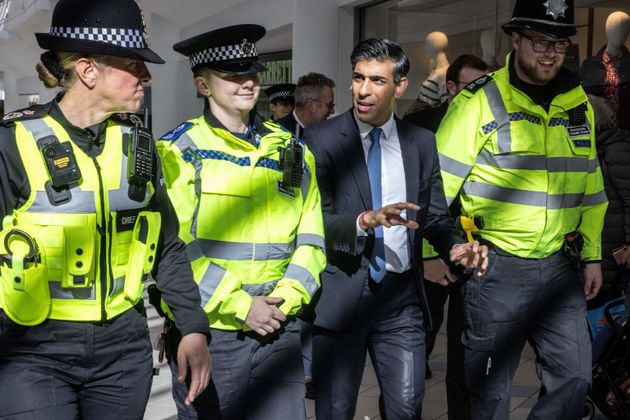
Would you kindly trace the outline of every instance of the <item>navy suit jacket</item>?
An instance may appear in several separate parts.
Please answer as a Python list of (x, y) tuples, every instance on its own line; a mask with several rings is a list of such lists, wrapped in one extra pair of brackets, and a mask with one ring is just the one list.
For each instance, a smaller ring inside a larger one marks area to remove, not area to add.
[[(304, 134), (304, 140), (316, 158), (317, 177), (321, 195), (326, 240), (327, 266), (321, 276), (322, 286), (315, 299), (314, 325), (335, 331), (344, 331), (351, 327), (369, 271), (369, 262), (373, 246), (373, 235), (369, 235), (362, 251), (357, 253), (356, 220), (359, 214), (371, 208), (372, 201), (366, 162), (358, 128), (352, 109), (339, 116), (307, 127)], [(408, 230), (408, 244), (411, 251), (412, 270), (423, 307), (427, 330), (431, 327), (422, 282), (422, 235), (426, 237), (442, 257), (448, 258), (448, 253), (454, 244), (463, 242), (449, 214), (443, 189), (434, 135), (429, 131), (396, 118), (396, 125), (401, 148), (405, 176), (407, 201), (421, 206), (420, 211), (407, 211), (408, 218), (417, 221), (421, 227), (417, 230)]]

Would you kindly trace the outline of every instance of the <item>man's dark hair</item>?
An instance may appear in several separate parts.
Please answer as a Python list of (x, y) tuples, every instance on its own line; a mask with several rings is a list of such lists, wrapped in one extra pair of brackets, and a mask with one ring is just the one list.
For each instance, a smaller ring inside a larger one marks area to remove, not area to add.
[(402, 78), (408, 74), (410, 67), (409, 59), (399, 44), (390, 40), (382, 38), (371, 38), (358, 43), (353, 50), (351, 56), (351, 61), (353, 69), (358, 61), (369, 61), (374, 60), (381, 61), (390, 60), (394, 62), (394, 70), (393, 74), (395, 83), (399, 83)]
[(300, 107), (305, 105), (310, 100), (319, 100), (323, 88), (326, 86), (330, 87), (331, 91), (336, 85), (334, 81), (322, 74), (311, 72), (302, 76), (298, 79), (294, 95), (296, 106)]
[(446, 73), (446, 81), (451, 81), (456, 83), (461, 81), (459, 79), (459, 74), (461, 70), (465, 67), (469, 67), (483, 72), (487, 72), (489, 67), (485, 62), (476, 56), (469, 54), (463, 54), (456, 58), (449, 66)]

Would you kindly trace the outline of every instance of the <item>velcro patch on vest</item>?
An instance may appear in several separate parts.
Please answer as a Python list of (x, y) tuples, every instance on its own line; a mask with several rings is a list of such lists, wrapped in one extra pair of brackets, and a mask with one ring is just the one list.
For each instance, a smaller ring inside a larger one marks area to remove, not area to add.
[(472, 93), (474, 93), (477, 91), (489, 82), (493, 80), (492, 76), (486, 75), (485, 75), (477, 79), (466, 85), (464, 89)]
[(164, 135), (159, 139), (161, 140), (168, 141), (172, 141), (177, 140), (180, 136), (194, 125), (194, 124), (190, 122), (186, 122), (181, 124), (177, 127)]
[(591, 140), (581, 139), (579, 140), (572, 140), (573, 144), (574, 142), (575, 147), (588, 148), (592, 147), (591, 146)]
[(585, 124), (577, 126), (570, 126), (566, 127), (567, 132), (569, 137), (573, 139), (573, 138), (580, 137), (590, 137), (591, 133), (591, 131), (589, 126)]
[(118, 211), (116, 215), (116, 228), (117, 232), (121, 232), (133, 230), (138, 215), (141, 209), (134, 209), (132, 210), (128, 210)]

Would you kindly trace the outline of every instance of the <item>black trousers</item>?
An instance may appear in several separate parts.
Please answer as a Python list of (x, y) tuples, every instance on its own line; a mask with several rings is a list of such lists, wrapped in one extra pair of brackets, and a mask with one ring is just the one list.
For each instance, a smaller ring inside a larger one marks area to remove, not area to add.
[(84, 322), (74, 322), (50, 320), (33, 327), (23, 327), (13, 324), (0, 310), (0, 419), (15, 420), (70, 420), (74, 419), (97, 420), (141, 420), (149, 397), (152, 380), (152, 351), (146, 317), (135, 309), (130, 309), (107, 325)]
[(388, 273), (379, 285), (367, 279), (360, 301), (355, 320), (350, 330), (339, 333), (316, 327), (313, 331), (313, 377), (316, 395), (316, 416), (318, 420), (341, 420), (353, 418), (367, 353), (370, 355), (383, 397), (385, 417), (389, 420), (420, 419), (424, 392), (425, 356), (423, 315), (415, 281), (411, 272), (400, 274)]
[(433, 330), (426, 336), (426, 353), (427, 361), (434, 348), (436, 337), (444, 319), (444, 305), (449, 301), (447, 325), (447, 360), (446, 385), (448, 413), (449, 420), (466, 420), (470, 418), (470, 396), (466, 389), (464, 374), (464, 349), (461, 340), (464, 325), (463, 296), (464, 282), (456, 283), (445, 286), (431, 282), (425, 279), (424, 283), (426, 295), (433, 324)]

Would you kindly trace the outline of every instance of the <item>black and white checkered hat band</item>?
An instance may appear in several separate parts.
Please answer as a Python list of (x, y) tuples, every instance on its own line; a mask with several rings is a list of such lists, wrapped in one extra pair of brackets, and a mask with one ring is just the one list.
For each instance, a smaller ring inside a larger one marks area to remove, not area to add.
[(288, 91), (278, 91), (280, 92), (276, 92), (270, 95), (269, 100), (270, 101), (272, 101), (277, 98), (282, 97), (291, 97), (293, 96), (292, 92)]
[(137, 29), (115, 28), (98, 28), (76, 27), (51, 27), (50, 31), (50, 35), (59, 37), (102, 42), (126, 48), (148, 48), (147, 44), (141, 32)]
[(245, 43), (243, 44), (227, 45), (209, 48), (210, 49), (201, 50), (191, 54), (189, 58), (191, 67), (194, 68), (200, 65), (231, 60), (254, 58), (258, 56), (256, 48), (253, 43)]

